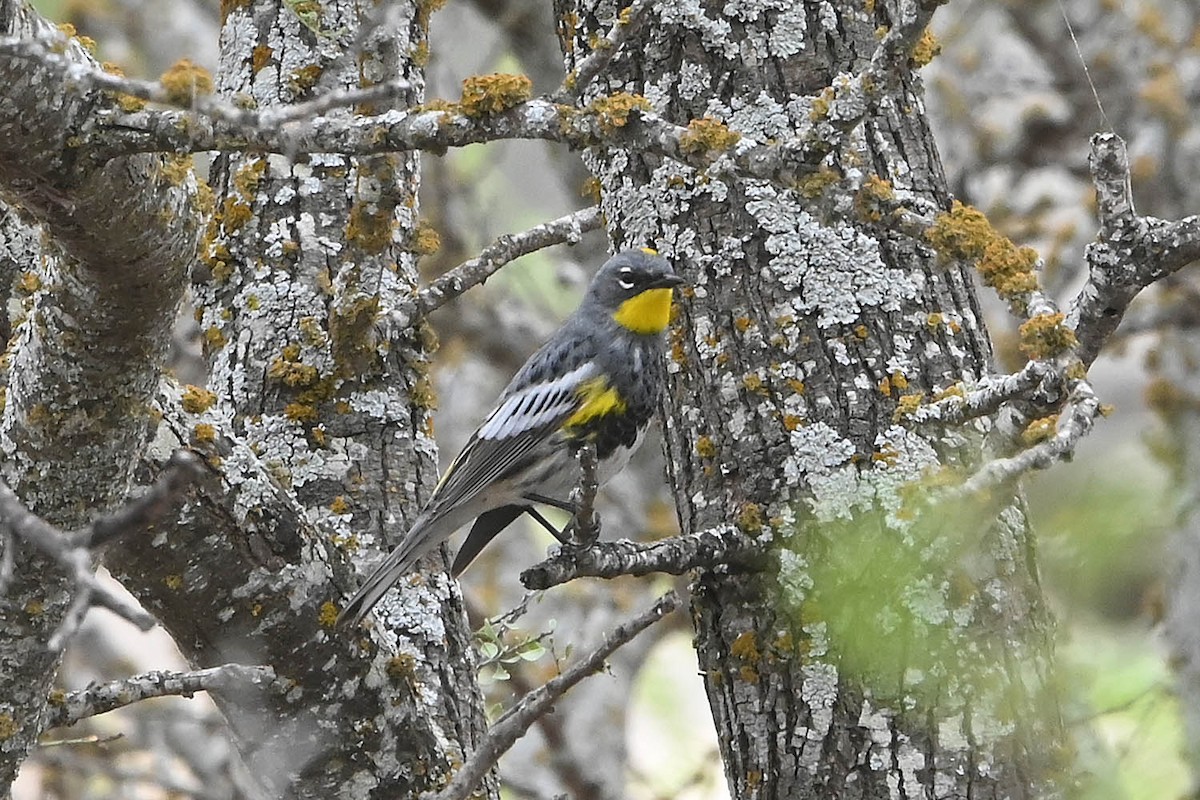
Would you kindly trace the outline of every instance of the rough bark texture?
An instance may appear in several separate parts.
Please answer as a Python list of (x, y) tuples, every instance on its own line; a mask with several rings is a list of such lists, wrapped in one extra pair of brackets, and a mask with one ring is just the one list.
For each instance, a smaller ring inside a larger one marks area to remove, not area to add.
[[(71, 528), (122, 499), (148, 430), (150, 404), (169, 342), (169, 334), (201, 223), (195, 179), (169, 170), (169, 160), (155, 154), (94, 164), (72, 147), (96, 106), (112, 101), (47, 77), (22, 59), (0, 58), (0, 182), (8, 199), (41, 223), (55, 247), (34, 261), (30, 235), (5, 235), (3, 262), (17, 266), (24, 293), (24, 320), (8, 342), (9, 382), (0, 433), (4, 477), (34, 511), (57, 525)], [(7, 787), (37, 734), (58, 655), (44, 647), (69, 601), (65, 578), (40, 558), (18, 552), (15, 580), (0, 603), (0, 787)], [(60, 38), (65, 57), (82, 62), (90, 59), (77, 42), (71, 42), (18, 0), (0, 1), (0, 36)]]
[[(348, 557), (385, 551), (403, 534), (436, 476), (425, 362), (430, 342), (423, 328), (397, 327), (388, 315), (415, 286), (417, 155), (352, 157), (311, 153), (303, 157), (219, 156), (211, 171), (218, 211), (207, 235), (195, 285), (214, 395), (166, 388), (157, 462), (179, 441), (199, 447), (220, 473), (161, 537), (125, 548), (116, 562), (123, 578), (161, 617), (187, 656), (199, 666), (231, 661), (272, 664), (283, 681), (283, 689), (222, 702), (244, 756), (272, 797), (408, 797), (441, 784), (484, 728), (469, 637), (456, 584), (440, 571), (414, 580), (401, 597), (380, 606), (387, 622), (372, 630), (333, 630), (332, 623), (350, 587)], [(317, 33), (284, 4), (262, 2), (231, 7), (225, 20), (218, 89), (229, 96), (251, 96), (260, 107), (301, 100), (319, 92), (402, 77), (413, 83), (411, 102), (420, 102), (421, 75), (407, 59), (424, 39), (427, 20), (412, 6), (396, 5), (357, 57), (338, 58), (361, 24), (355, 3), (324, 3)], [(217, 613), (191, 614), (196, 605)]]
[[(1052, 796), (1061, 726), (1050, 688), (1050, 644), (1026, 522), (1019, 503), (998, 504), (982, 517), (946, 515), (941, 522), (914, 519), (904, 486), (938, 469), (977, 460), (982, 430), (912, 431), (893, 421), (899, 398), (975, 382), (990, 369), (990, 350), (968, 275), (920, 242), (890, 232), (856, 205), (854, 191), (881, 177), (900, 195), (949, 205), (937, 154), (923, 117), (918, 79), (901, 69), (896, 85), (827, 161), (830, 180), (787, 189), (764, 182), (706, 175), (645, 153), (610, 151), (595, 154), (591, 162), (605, 189), (603, 206), (616, 247), (653, 246), (672, 258), (694, 284), (680, 304), (669, 368), (668, 453), (685, 534), (731, 522), (783, 545), (774, 575), (704, 572), (693, 587), (697, 645), (733, 795), (738, 798), (1015, 797)], [(674, 4), (653, 9), (636, 57), (618, 55), (602, 91), (639, 93), (674, 124), (709, 116), (758, 141), (784, 139), (807, 130), (826, 112), (820, 94), (841, 75), (861, 69), (877, 45), (876, 29), (892, 24), (895, 4), (804, 2), (779, 9), (756, 3)], [(558, 3), (569, 58), (580, 58), (620, 10), (611, 2)]]

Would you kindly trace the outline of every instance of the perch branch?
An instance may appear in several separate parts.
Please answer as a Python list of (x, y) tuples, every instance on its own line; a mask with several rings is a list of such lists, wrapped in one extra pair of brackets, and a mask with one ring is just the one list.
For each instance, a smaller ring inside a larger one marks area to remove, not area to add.
[(639, 576), (657, 572), (678, 575), (695, 568), (713, 568), (725, 566), (743, 569), (762, 569), (767, 545), (748, 536), (732, 524), (647, 543), (628, 541), (598, 542), (587, 548), (575, 551), (564, 548), (557, 554), (523, 572), (520, 579), (527, 589), (544, 589), (581, 577), (596, 577), (609, 579), (625, 575)]

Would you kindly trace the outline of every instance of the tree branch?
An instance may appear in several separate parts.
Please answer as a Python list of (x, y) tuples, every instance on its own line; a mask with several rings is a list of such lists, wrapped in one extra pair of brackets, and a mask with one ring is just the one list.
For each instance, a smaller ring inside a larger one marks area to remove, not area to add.
[(557, 102), (573, 103), (579, 99), (587, 88), (613, 59), (621, 48), (640, 28), (645, 21), (647, 8), (650, 4), (649, 0), (636, 0), (620, 12), (605, 38), (598, 41), (591, 52), (577, 63), (575, 70), (569, 73), (560, 88), (551, 99)]
[(625, 575), (639, 576), (657, 572), (678, 575), (696, 568), (715, 568), (723, 566), (741, 569), (761, 569), (765, 564), (766, 544), (752, 538), (733, 525), (724, 525), (714, 528), (648, 543), (620, 540), (612, 542), (598, 542), (585, 549), (574, 551), (564, 548), (557, 554), (523, 572), (520, 579), (527, 589), (544, 589), (582, 577), (596, 577), (609, 579)]
[(593, 206), (536, 226), (520, 233), (503, 235), (482, 250), (478, 256), (457, 266), (435, 280), (418, 294), (415, 305), (415, 315), (427, 314), (456, 298), (471, 288), (483, 283), (505, 265), (520, 257), (552, 245), (578, 242), (584, 233), (599, 229), (601, 217), (598, 207)]
[(1200, 258), (1200, 217), (1196, 216), (1173, 222), (1136, 215), (1131, 192), (1128, 154), (1123, 140), (1114, 133), (1100, 133), (1091, 138), (1092, 151), (1089, 162), (1096, 191), (1100, 228), (1096, 240), (1087, 247), (1088, 280), (1073, 301), (1067, 320), (1079, 340), (1078, 355), (1085, 365), (1090, 365), (1113, 334), (1133, 299), (1149, 285)]
[(648, 627), (679, 607), (680, 601), (675, 592), (669, 592), (657, 601), (652, 608), (635, 618), (615, 628), (595, 650), (541, 687), (527, 694), (492, 725), (472, 755), (445, 788), (435, 794), (426, 796), (431, 800), (462, 800), (468, 796), (476, 783), (527, 730), (540, 716), (548, 712), (556, 700), (586, 677), (602, 669), (605, 661), (614, 651), (631, 640)]
[(180, 696), (189, 698), (201, 691), (219, 693), (243, 685), (267, 688), (276, 681), (275, 670), (269, 666), (249, 666), (237, 664), (226, 664), (220, 666), (189, 672), (153, 671), (101, 684), (92, 684), (84, 689), (68, 693), (61, 699), (51, 698), (45, 722), (45, 728), (72, 725), (86, 718), (99, 715), (146, 699), (167, 696)]
[(178, 451), (153, 487), (119, 511), (100, 518), (83, 530), (75, 532), (62, 531), (31, 512), (5, 482), (0, 481), (0, 513), (7, 536), (4, 569), (0, 571), (0, 594), (5, 590), (12, 571), (10, 556), (13, 537), (22, 539), (58, 563), (71, 577), (75, 585), (75, 592), (66, 617), (47, 643), (48, 650), (58, 651), (77, 629), (89, 607), (97, 605), (107, 608), (145, 631), (154, 626), (155, 619), (139, 607), (129, 602), (99, 581), (92, 566), (93, 554), (91, 550), (123, 533), (148, 525), (164, 516), (181, 496), (182, 491), (201, 470), (199, 459), (185, 451)]

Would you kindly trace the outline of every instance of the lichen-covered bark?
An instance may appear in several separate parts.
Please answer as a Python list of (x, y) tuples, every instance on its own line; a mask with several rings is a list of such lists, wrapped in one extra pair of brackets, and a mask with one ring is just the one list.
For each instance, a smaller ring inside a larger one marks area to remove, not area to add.
[[(202, 216), (197, 207), (197, 184), (187, 171), (172, 170), (168, 158), (146, 155), (97, 164), (80, 157), (73, 144), (97, 107), (112, 102), (47, 75), (35, 62), (5, 57), (0, 66), (0, 184), (7, 200), (40, 222), (54, 246), (35, 260), (27, 234), (6, 237), (5, 270), (13, 266), (23, 297), (22, 324), (14, 330), (7, 349), (8, 384), (0, 435), (4, 477), (34, 511), (63, 528), (74, 526), (123, 499), (148, 428), (150, 400), (161, 369), (188, 262), (195, 249)], [(69, 601), (65, 577), (42, 559), (18, 551), (14, 581), (0, 600), (0, 788), (6, 792), (23, 757), (36, 738), (57, 655), (44, 647)], [(77, 42), (69, 42), (19, 0), (0, 1), (0, 36), (64, 39), (63, 56), (83, 63), (89, 58)]]
[[(441, 784), (484, 729), (469, 637), (456, 584), (443, 573), (420, 579), (397, 601), (384, 605), (388, 623), (377, 630), (333, 630), (334, 619), (349, 590), (350, 559), (388, 549), (406, 529), (436, 477), (426, 362), (432, 338), (425, 328), (396, 324), (390, 315), (416, 284), (417, 155), (219, 156), (210, 172), (217, 206), (194, 282), (210, 371), (207, 391), (165, 389), (162, 442), (189, 442), (210, 457), (219, 474), (160, 538), (126, 548), (118, 562), (121, 575), (161, 617), (189, 658), (199, 665), (235, 660), (271, 664), (286, 683), (281, 691), (222, 705), (248, 763), (272, 796), (330, 798), (413, 796)], [(325, 91), (402, 78), (412, 82), (411, 103), (421, 100), (421, 75), (410, 59), (423, 44), (428, 19), (415, 5), (395, 5), (359, 55), (342, 56), (362, 23), (356, 3), (323, 3), (319, 21), (301, 18), (285, 3), (227, 4), (218, 91), (263, 106), (300, 101)]]
[[(911, 430), (895, 412), (903, 395), (934, 395), (977, 380), (989, 370), (990, 349), (969, 278), (958, 265), (943, 263), (928, 245), (894, 232), (857, 202), (872, 186), (946, 207), (949, 201), (936, 150), (924, 122), (918, 80), (904, 71), (883, 101), (826, 161), (827, 172), (790, 190), (768, 182), (699, 174), (671, 161), (629, 151), (597, 151), (591, 161), (604, 186), (604, 210), (616, 246), (655, 246), (674, 261), (693, 283), (681, 302), (672, 343), (666, 444), (685, 534), (733, 521), (748, 532), (773, 535), (780, 548), (778, 572), (769, 575), (701, 574), (693, 589), (697, 645), (733, 795), (738, 798), (1016, 797), (1053, 795), (1062, 730), (1051, 690), (1049, 637), (1027, 524), (1018, 501), (952, 512), (933, 520), (916, 517), (920, 481), (978, 460), (984, 426), (955, 431)], [(817, 1), (798, 3), (673, 3), (654, 7), (636, 56), (618, 56), (601, 90), (640, 93), (676, 125), (708, 115), (758, 142), (797, 136), (828, 111), (820, 93), (840, 75), (862, 69), (895, 5)], [(620, 11), (612, 2), (558, 3), (569, 60), (579, 57)]]

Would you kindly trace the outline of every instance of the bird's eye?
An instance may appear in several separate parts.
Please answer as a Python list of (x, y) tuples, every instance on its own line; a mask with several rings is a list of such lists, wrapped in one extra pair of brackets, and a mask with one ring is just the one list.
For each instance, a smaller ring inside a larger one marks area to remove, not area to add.
[(635, 286), (632, 276), (632, 270), (628, 268), (622, 268), (619, 273), (618, 284), (622, 290), (630, 290)]

